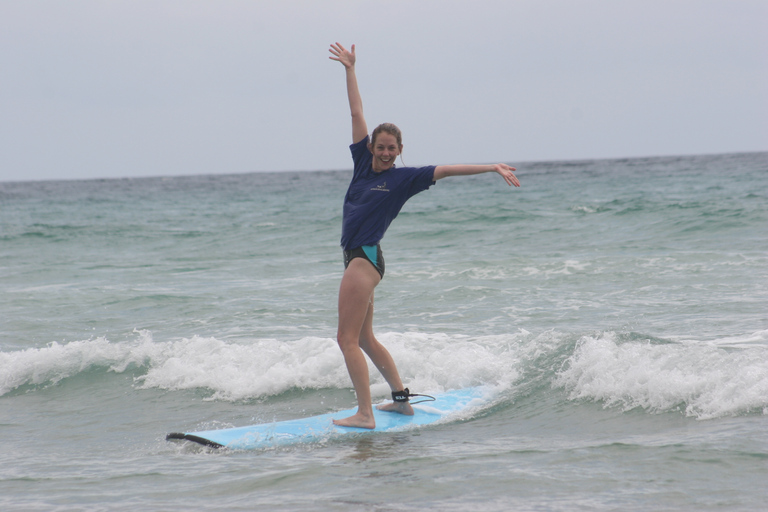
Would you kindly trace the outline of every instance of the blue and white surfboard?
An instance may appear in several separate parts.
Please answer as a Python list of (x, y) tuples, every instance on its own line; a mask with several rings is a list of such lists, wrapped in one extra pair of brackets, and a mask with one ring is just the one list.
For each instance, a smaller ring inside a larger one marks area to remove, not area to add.
[(336, 426), (332, 423), (332, 419), (340, 419), (353, 415), (357, 408), (310, 417), (242, 427), (185, 433), (171, 433), (166, 436), (166, 440), (185, 440), (212, 447), (245, 450), (314, 442), (332, 439), (351, 434), (400, 431), (434, 423), (450, 416), (461, 417), (460, 413), (469, 409), (480, 407), (487, 403), (487, 388), (476, 387), (450, 391), (434, 395), (435, 401), (413, 405), (414, 415), (410, 416), (374, 409), (376, 429), (368, 429)]

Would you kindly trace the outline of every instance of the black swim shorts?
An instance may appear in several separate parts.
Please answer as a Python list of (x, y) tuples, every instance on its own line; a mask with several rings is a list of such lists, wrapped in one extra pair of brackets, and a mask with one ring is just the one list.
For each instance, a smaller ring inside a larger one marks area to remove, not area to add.
[(347, 251), (343, 251), (345, 270), (348, 266), (350, 261), (355, 258), (364, 258), (372, 264), (383, 278), (385, 270), (385, 265), (383, 256), (380, 245), (374, 246), (363, 246)]

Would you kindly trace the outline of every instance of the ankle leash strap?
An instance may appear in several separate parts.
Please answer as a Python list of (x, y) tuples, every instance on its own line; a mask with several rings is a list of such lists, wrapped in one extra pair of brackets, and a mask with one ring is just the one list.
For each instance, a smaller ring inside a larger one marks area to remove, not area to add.
[(421, 400), (417, 402), (412, 402), (415, 404), (431, 401), (436, 401), (435, 397), (430, 395), (410, 393), (409, 389), (405, 388), (404, 390), (400, 391), (392, 391), (392, 397), (393, 401), (398, 402), (409, 402), (411, 397), (424, 397), (426, 400)]

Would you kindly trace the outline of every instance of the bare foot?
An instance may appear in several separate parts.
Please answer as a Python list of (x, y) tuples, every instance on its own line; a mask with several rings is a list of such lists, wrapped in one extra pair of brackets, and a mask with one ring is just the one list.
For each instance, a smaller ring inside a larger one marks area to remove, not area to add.
[(390, 402), (392, 403), (382, 404), (375, 407), (379, 410), (389, 412), (394, 412), (409, 416), (414, 415), (414, 410), (409, 402)]
[(333, 420), (333, 423), (338, 426), (362, 428), (371, 429), (375, 429), (375, 420), (372, 414), (369, 416), (359, 412), (354, 415), (343, 419)]

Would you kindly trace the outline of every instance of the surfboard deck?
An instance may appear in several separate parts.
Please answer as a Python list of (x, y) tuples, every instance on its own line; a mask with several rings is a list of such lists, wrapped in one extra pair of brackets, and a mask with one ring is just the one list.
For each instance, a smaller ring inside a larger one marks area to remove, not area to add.
[(430, 424), (470, 408), (483, 406), (487, 392), (483, 387), (474, 387), (434, 394), (435, 401), (413, 405), (415, 414), (410, 416), (373, 409), (377, 428), (369, 429), (337, 426), (332, 423), (332, 419), (341, 419), (352, 415), (356, 412), (356, 408), (304, 418), (241, 427), (193, 432), (177, 432), (168, 434), (165, 440), (186, 440), (210, 447), (246, 450), (315, 442), (328, 440), (352, 434), (359, 434), (379, 432), (393, 432)]

